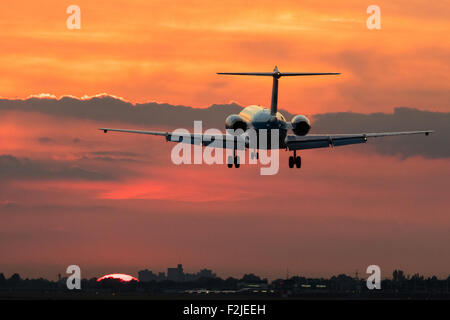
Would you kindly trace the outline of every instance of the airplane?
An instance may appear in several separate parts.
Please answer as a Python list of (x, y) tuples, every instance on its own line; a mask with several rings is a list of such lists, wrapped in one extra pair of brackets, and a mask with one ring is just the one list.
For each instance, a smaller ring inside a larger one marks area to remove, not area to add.
[[(164, 136), (167, 141), (187, 143), (220, 148), (232, 148), (234, 156), (228, 156), (227, 161), (228, 168), (239, 168), (241, 162), (235, 151), (241, 147), (255, 149), (251, 154), (252, 159), (259, 156), (257, 151), (261, 146), (258, 138), (256, 144), (251, 145), (248, 133), (251, 128), (258, 133), (264, 129), (269, 130), (278, 129), (279, 140), (278, 148), (294, 152), (289, 158), (289, 168), (301, 168), (301, 157), (297, 155), (297, 150), (342, 146), (367, 142), (368, 138), (420, 134), (430, 135), (434, 130), (416, 131), (390, 132), (347, 134), (308, 134), (311, 128), (310, 120), (305, 115), (296, 115), (289, 122), (278, 110), (278, 82), (281, 77), (300, 76), (339, 75), (340, 73), (280, 72), (276, 65), (273, 72), (219, 72), (218, 75), (266, 76), (273, 78), (272, 95), (270, 109), (255, 105), (246, 106), (239, 114), (229, 115), (225, 120), (225, 127), (228, 134), (216, 135), (152, 131), (106, 128), (100, 128), (105, 134), (109, 131), (151, 135)], [(270, 142), (264, 148), (272, 149)], [(232, 134), (238, 131), (242, 134)], [(294, 134), (287, 134), (291, 130)]]

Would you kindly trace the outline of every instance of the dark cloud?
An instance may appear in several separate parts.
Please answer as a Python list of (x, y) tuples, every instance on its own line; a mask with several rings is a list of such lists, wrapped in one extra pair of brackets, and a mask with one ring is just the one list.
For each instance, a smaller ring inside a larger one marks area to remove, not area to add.
[(450, 113), (432, 112), (403, 107), (395, 108), (393, 114), (376, 113), (370, 114), (362, 114), (346, 112), (344, 113), (333, 113), (314, 115), (313, 132), (345, 133), (395, 131), (427, 130), (431, 129), (437, 131), (429, 136), (422, 135), (379, 138), (372, 139), (368, 142), (374, 147), (376, 151), (382, 154), (393, 155), (398, 155), (404, 157), (419, 155), (429, 158), (439, 158), (450, 157), (450, 148), (448, 148), (450, 141)]
[[(37, 112), (64, 117), (71, 117), (95, 120), (105, 127), (112, 126), (110, 122), (120, 122), (139, 127), (165, 127), (169, 130), (175, 127), (192, 127), (194, 120), (203, 120), (203, 128), (224, 128), (224, 118), (233, 113), (239, 113), (242, 107), (236, 104), (215, 104), (203, 109), (189, 107), (180, 105), (176, 106), (168, 104), (148, 103), (135, 105), (110, 96), (103, 96), (84, 100), (68, 97), (58, 99), (44, 99), (32, 98), (25, 100), (0, 100), (0, 111), (13, 110), (27, 112)], [(395, 137), (372, 139), (370, 143), (376, 151), (382, 154), (397, 155), (404, 157), (419, 155), (429, 158), (437, 158), (450, 157), (450, 112), (430, 112), (411, 108), (401, 107), (395, 109), (393, 114), (380, 113), (362, 114), (349, 112), (320, 114), (313, 116), (312, 131), (316, 133), (347, 133), (393, 131), (426, 130), (431, 129), (437, 132), (427, 137), (423, 136)], [(111, 161), (123, 158), (131, 161), (138, 155), (127, 153), (120, 153), (108, 151), (100, 151), (96, 153), (91, 153), (89, 157), (99, 157), (98, 160)], [(293, 115), (286, 111), (281, 111), (289, 120)]]
[(27, 158), (20, 158), (10, 155), (0, 155), (0, 179), (19, 179), (23, 178), (30, 179), (64, 179), (87, 180), (107, 180), (112, 178), (110, 175), (93, 171), (90, 171), (77, 166), (62, 162), (50, 161), (41, 161), (31, 160)]
[(108, 96), (102, 96), (85, 100), (81, 100), (70, 97), (64, 97), (60, 99), (49, 99), (31, 98), (24, 100), (14, 100), (0, 99), (0, 110), (7, 111), (14, 111), (37, 112), (65, 117), (73, 117), (81, 119), (89, 119), (98, 121), (106, 125), (113, 121), (125, 122), (136, 125), (155, 126), (164, 125), (174, 127), (184, 127), (193, 125), (193, 121), (201, 119), (205, 125), (222, 128), (224, 125), (224, 118), (232, 113), (238, 113), (242, 108), (236, 104), (214, 105), (208, 108), (202, 109), (183, 106), (176, 106), (168, 104), (159, 104), (155, 102), (142, 104), (133, 104)]
[(138, 162), (138, 160), (132, 158), (122, 157), (101, 156), (100, 156), (84, 156), (80, 159), (85, 160), (94, 160), (111, 162), (115, 162), (119, 161), (126, 162)]
[(119, 151), (97, 151), (93, 152), (90, 152), (90, 154), (98, 156), (124, 156), (135, 157), (140, 155), (138, 154), (133, 152)]
[(47, 137), (40, 137), (39, 136), (38, 141), (41, 143), (45, 144), (54, 142), (55, 141), (51, 138)]
[[(139, 162), (140, 155), (136, 153), (132, 152), (122, 151), (96, 151), (84, 153), (81, 157), (82, 160), (95, 160), (111, 162), (115, 162), (119, 161), (126, 162)], [(145, 158), (148, 159), (148, 157)]]

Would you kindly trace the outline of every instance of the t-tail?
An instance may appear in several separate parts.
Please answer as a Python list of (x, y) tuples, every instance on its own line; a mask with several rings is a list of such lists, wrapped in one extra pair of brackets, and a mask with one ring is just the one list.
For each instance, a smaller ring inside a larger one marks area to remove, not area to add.
[(240, 73), (216, 73), (222, 75), (240, 75), (263, 76), (269, 76), (273, 77), (273, 83), (271, 103), (271, 114), (274, 115), (277, 113), (278, 95), (278, 80), (283, 76), (303, 76), (326, 75), (338, 75), (341, 73), (315, 73), (293, 72), (280, 72), (276, 65), (273, 72), (262, 72)]

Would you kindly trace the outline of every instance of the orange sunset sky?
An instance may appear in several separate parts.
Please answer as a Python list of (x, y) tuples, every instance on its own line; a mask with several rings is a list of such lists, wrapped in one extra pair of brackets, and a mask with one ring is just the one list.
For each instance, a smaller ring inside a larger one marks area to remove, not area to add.
[[(411, 140), (412, 149), (434, 148), (438, 153), (400, 151), (374, 148), (368, 145), (304, 151), (302, 170), (287, 169), (287, 153), (281, 154), (279, 175), (262, 176), (254, 165), (231, 170), (223, 166), (174, 166), (170, 161), (171, 145), (157, 137), (105, 134), (95, 129), (106, 126), (167, 130), (166, 122), (157, 126), (129, 121), (119, 115), (129, 106), (124, 104), (114, 109), (115, 118), (101, 119), (94, 108), (76, 116), (44, 111), (31, 99), (31, 109), (9, 107), (13, 101), (36, 95), (43, 104), (62, 103), (59, 98), (66, 95), (92, 101), (88, 98), (103, 93), (134, 103), (156, 102), (204, 108), (213, 104), (270, 105), (271, 79), (260, 77), (223, 77), (215, 72), (271, 71), (275, 65), (285, 72), (341, 72), (341, 76), (284, 78), (280, 80), (279, 107), (293, 114), (315, 115), (332, 112), (379, 113), (393, 114), (395, 107), (416, 108), (440, 121), (440, 128), (449, 128), (450, 96), (450, 1), (365, 1), (357, 0), (248, 1), (52, 0), (29, 1), (19, 0), (0, 2), (0, 271), (8, 277), (16, 271), (23, 276), (56, 278), (69, 264), (81, 265), (83, 278), (118, 272), (134, 275), (145, 267), (157, 272), (181, 262), (188, 273), (210, 267), (223, 278), (251, 272), (272, 279), (285, 276), (287, 268), (291, 275), (323, 276), (364, 271), (369, 264), (381, 265), (383, 278), (389, 276), (394, 268), (442, 277), (450, 274), (450, 201), (450, 158), (446, 150), (450, 142), (449, 133), (438, 132), (427, 140)], [(66, 8), (74, 3), (81, 8), (81, 30), (66, 29)], [(373, 3), (381, 7), (381, 30), (368, 30), (366, 8)], [(436, 129), (418, 124), (413, 127), (405, 120), (401, 129)]]
[[(22, 98), (32, 94), (48, 93), (58, 96), (70, 94), (80, 97), (104, 92), (122, 97), (133, 102), (155, 101), (203, 107), (216, 103), (236, 101), (242, 105), (254, 104), (267, 105), (270, 99), (270, 81), (264, 78), (226, 78), (215, 75), (219, 71), (271, 71), (276, 64), (283, 71), (342, 72), (341, 77), (283, 79), (280, 90), (280, 106), (289, 111), (309, 114), (333, 111), (391, 111), (394, 106), (402, 105), (442, 111), (448, 108), (450, 75), (448, 63), (450, 57), (448, 1), (378, 1), (381, 11), (381, 30), (368, 30), (366, 26), (367, 7), (373, 3), (359, 0), (335, 1), (260, 1), (256, 2), (230, 1), (162, 1), (120, 0), (78, 1), (74, 2), (51, 0), (29, 1), (19, 0), (0, 4), (0, 40), (1, 46), (0, 79), (1, 97)], [(66, 25), (66, 9), (71, 3), (81, 7), (81, 30), (67, 30)]]

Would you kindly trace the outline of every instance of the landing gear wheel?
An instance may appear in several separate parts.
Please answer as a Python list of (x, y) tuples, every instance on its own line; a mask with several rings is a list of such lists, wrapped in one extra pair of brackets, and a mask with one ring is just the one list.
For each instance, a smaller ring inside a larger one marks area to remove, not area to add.
[(301, 168), (301, 157), (299, 156), (298, 155), (295, 159), (295, 164), (297, 168)]
[(250, 155), (252, 160), (256, 158), (257, 159), (259, 159), (259, 152), (252, 152)]
[(239, 156), (235, 156), (234, 160), (235, 168), (239, 168), (240, 166), (240, 160)]
[(232, 168), (233, 166), (233, 156), (228, 156), (227, 163), (228, 168)]
[(294, 158), (295, 157), (291, 156), (289, 158), (289, 168), (293, 168), (294, 164)]

